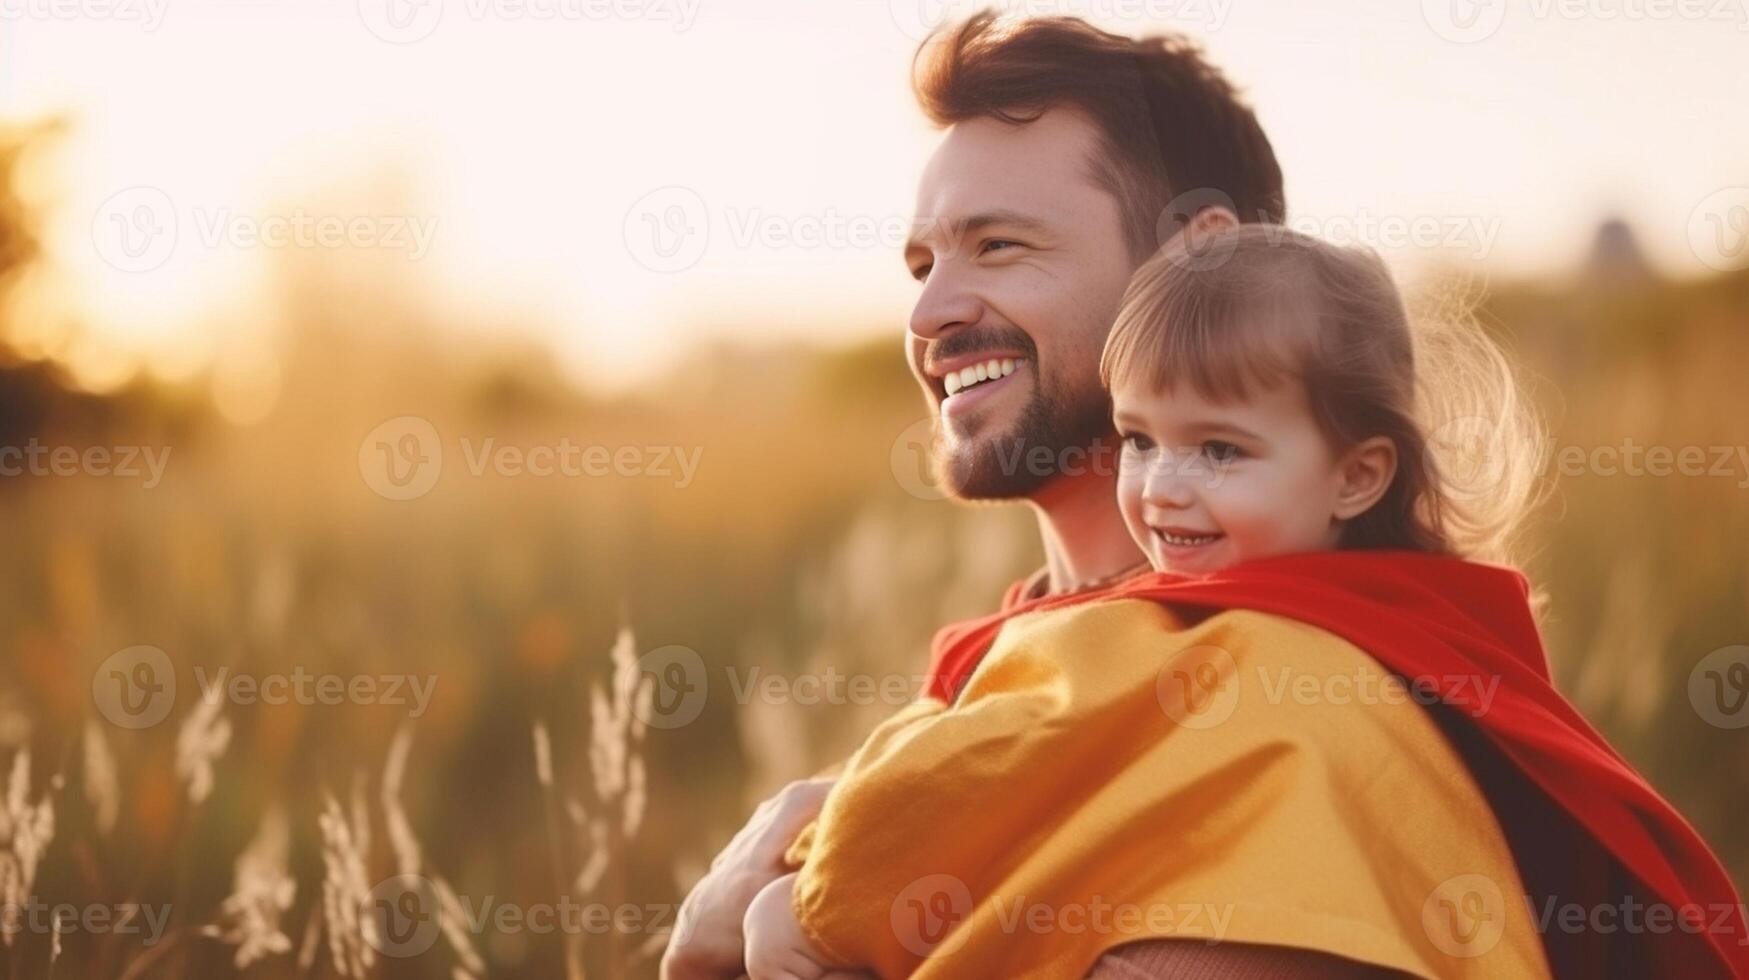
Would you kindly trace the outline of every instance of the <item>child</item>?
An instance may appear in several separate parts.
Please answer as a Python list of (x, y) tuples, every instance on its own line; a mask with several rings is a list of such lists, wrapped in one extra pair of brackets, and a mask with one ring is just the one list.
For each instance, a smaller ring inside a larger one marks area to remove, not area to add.
[[(1534, 487), (1538, 437), (1500, 352), (1475, 328), (1415, 336), (1387, 270), (1373, 253), (1335, 247), (1276, 226), (1248, 225), (1215, 234), (1195, 253), (1169, 247), (1135, 274), (1100, 365), (1123, 443), (1117, 500), (1128, 529), (1156, 571), (1096, 593), (1026, 602), (939, 636), (928, 695), (882, 724), (851, 760), (820, 817), (791, 851), (801, 870), (766, 887), (746, 914), (747, 964), (752, 979), (850, 976), (1083, 977), (1105, 951), (1142, 939), (1197, 939), (1301, 948), (1424, 977), (1635, 975), (1729, 976), (1744, 967), (1742, 913), (1728, 878), (1698, 838), (1553, 690), (1519, 573), (1476, 559), (1500, 559)], [(1721, 906), (1724, 929), (1539, 935), (1528, 895), (1619, 903)], [(1490, 465), (1460, 471), (1451, 461), (1460, 449)]]

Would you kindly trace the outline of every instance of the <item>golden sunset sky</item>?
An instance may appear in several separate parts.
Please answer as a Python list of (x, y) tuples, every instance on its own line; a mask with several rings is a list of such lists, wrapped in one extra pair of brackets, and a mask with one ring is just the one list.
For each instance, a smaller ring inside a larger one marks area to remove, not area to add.
[[(16, 123), (59, 113), (72, 121), (68, 136), (26, 174), (25, 192), (48, 205), (57, 308), (83, 320), (98, 340), (77, 354), (176, 375), (199, 369), (257, 323), (279, 234), (297, 248), (374, 247), (405, 270), (433, 306), (493, 329), (537, 333), (580, 380), (612, 387), (648, 378), (706, 333), (736, 332), (833, 341), (902, 328), (915, 290), (899, 260), (916, 176), (936, 137), (913, 107), (905, 77), (919, 34), (972, 5), (912, 0), (0, 0), (0, 117)], [(1656, 265), (1671, 275), (1701, 275), (1722, 261), (1708, 237), (1749, 229), (1749, 0), (1531, 0), (1390, 0), (1313, 5), (1293, 0), (1039, 0), (1001, 5), (1016, 12), (1083, 14), (1118, 32), (1176, 29), (1194, 35), (1252, 98), (1283, 162), (1295, 227), (1379, 246), (1407, 276), (1441, 258), (1497, 278), (1569, 274), (1605, 214), (1628, 218)]]

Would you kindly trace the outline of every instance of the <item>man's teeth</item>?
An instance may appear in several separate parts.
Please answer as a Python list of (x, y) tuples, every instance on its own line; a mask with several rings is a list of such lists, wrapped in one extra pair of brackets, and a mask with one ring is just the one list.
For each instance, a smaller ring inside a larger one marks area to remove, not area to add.
[(1001, 378), (1013, 373), (1021, 359), (1005, 358), (989, 360), (944, 376), (945, 391), (948, 396), (986, 381)]
[(1160, 530), (1159, 535), (1168, 543), (1177, 546), (1192, 546), (1209, 543), (1219, 538), (1221, 534), (1189, 535), (1181, 535)]

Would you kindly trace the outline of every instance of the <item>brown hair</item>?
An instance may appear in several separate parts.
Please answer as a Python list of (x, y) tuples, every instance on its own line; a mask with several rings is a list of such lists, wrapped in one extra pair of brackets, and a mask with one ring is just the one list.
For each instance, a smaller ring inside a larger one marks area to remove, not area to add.
[(1142, 266), (1131, 280), (1101, 360), (1100, 374), (1108, 390), (1138, 384), (1160, 391), (1186, 382), (1210, 401), (1243, 399), (1254, 385), (1270, 387), (1288, 380), (1300, 381), (1319, 429), (1338, 454), (1374, 435), (1390, 437), (1399, 458), (1395, 477), (1379, 501), (1344, 527), (1339, 546), (1346, 549), (1398, 548), (1506, 562), (1512, 536), (1535, 501), (1544, 442), (1540, 420), (1526, 401), (1505, 354), (1466, 312), (1411, 318), (1384, 262), (1370, 249), (1336, 246), (1280, 226), (1255, 224), (1223, 229), (1194, 243), (1175, 241)]
[(1057, 106), (1072, 106), (1088, 115), (1102, 134), (1091, 176), (1115, 196), (1123, 212), (1126, 239), (1137, 262), (1151, 254), (1201, 208), (1217, 204), (1230, 208), (1243, 221), (1282, 221), (1285, 209), (1281, 172), (1273, 150), (1252, 111), (1189, 39), (1172, 33), (1138, 40), (1106, 32), (1070, 16), (1011, 20), (987, 10), (927, 39), (916, 53), (912, 82), (923, 111), (939, 126), (984, 116), (1022, 124)]

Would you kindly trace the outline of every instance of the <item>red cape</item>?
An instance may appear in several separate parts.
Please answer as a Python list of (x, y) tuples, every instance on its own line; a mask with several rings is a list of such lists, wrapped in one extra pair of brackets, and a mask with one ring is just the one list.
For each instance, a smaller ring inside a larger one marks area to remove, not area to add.
[[(1023, 601), (1018, 583), (995, 614), (945, 627), (936, 635), (926, 693), (951, 702), (1009, 617), (1028, 612), (1114, 598), (1148, 599), (1188, 611), (1246, 609), (1284, 616), (1318, 627), (1352, 642), (1395, 673), (1439, 698), (1430, 708), (1476, 774), (1513, 847), (1556, 976), (1749, 977), (1749, 935), (1743, 908), (1729, 875), (1692, 827), (1597, 733), (1555, 687), (1528, 600), (1529, 583), (1513, 569), (1418, 553), (1344, 550), (1250, 561), (1204, 578), (1154, 572), (1086, 593)], [(1491, 704), (1475, 700), (1473, 679), (1499, 680)], [(1564, 927), (1561, 911), (1583, 908), (1585, 925)], [(1653, 904), (1665, 907), (1661, 928), (1645, 916)]]

